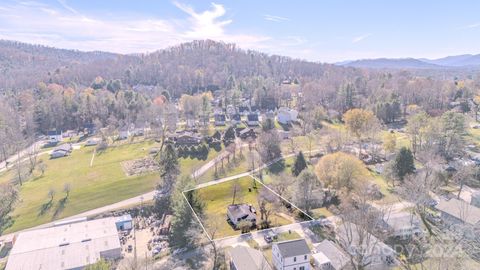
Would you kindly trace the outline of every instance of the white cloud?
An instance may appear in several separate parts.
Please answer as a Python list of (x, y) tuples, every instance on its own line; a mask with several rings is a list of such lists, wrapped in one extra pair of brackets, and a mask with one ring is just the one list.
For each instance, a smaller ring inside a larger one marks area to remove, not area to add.
[(225, 15), (226, 11), (223, 5), (212, 3), (212, 9), (201, 12), (196, 12), (191, 6), (175, 2), (174, 1), (175, 6), (176, 6), (190, 16), (189, 20), (191, 23), (191, 30), (185, 33), (186, 37), (197, 38), (213, 38), (222, 37), (224, 34), (224, 27), (232, 23), (232, 20), (221, 20), (219, 19)]
[(268, 21), (279, 22), (290, 21), (290, 19), (286, 17), (277, 16), (273, 15), (265, 14), (264, 17), (264, 19)]
[(359, 36), (355, 37), (352, 39), (352, 43), (357, 43), (371, 36), (373, 34), (366, 34)]
[(464, 27), (467, 28), (476, 28), (480, 27), (480, 22), (478, 23), (476, 23), (470, 24)]
[(254, 49), (260, 49), (266, 47), (266, 41), (271, 39), (266, 36), (241, 33), (231, 33), (225, 28), (232, 23), (232, 19), (221, 19), (227, 14), (223, 5), (212, 3), (211, 8), (201, 12), (197, 12), (190, 6), (176, 2), (173, 4), (189, 16), (183, 20), (164, 18), (146, 18), (142, 16), (119, 16), (111, 17), (107, 16), (97, 17), (83, 14), (79, 11), (71, 7), (63, 0), (57, 0), (61, 4), (60, 8), (35, 2), (18, 2), (10, 6), (6, 5), (0, 7), (10, 12), (0, 12), (0, 39), (8, 39), (63, 48), (86, 50), (99, 50), (122, 53), (134, 53), (158, 50), (172, 45), (197, 39), (210, 39), (236, 43), (243, 48)]

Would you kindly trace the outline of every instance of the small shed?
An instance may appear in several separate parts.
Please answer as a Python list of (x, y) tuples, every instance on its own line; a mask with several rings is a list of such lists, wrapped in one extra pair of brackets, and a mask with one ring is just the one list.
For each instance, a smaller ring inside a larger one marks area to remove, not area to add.
[(133, 227), (133, 222), (132, 218), (130, 214), (128, 214), (118, 217), (117, 218), (115, 222), (117, 229), (117, 230), (122, 231), (131, 230)]

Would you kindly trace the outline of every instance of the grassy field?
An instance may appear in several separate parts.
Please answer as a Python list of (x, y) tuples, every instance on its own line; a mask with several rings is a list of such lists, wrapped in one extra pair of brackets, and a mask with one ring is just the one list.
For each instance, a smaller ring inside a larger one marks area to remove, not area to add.
[(249, 170), (249, 166), (245, 151), (247, 149), (243, 149), (244, 153), (242, 158), (238, 157), (236, 161), (231, 160), (230, 164), (227, 163), (227, 160), (224, 161), (224, 171), (221, 170), (221, 163), (218, 163), (217, 168), (217, 176), (215, 176), (215, 170), (214, 166), (208, 170), (201, 176), (197, 180), (198, 183), (202, 183), (210, 181), (217, 179), (226, 177), (246, 172)]
[[(215, 238), (237, 235), (241, 234), (241, 230), (235, 230), (227, 222), (227, 209), (228, 205), (232, 204), (232, 192), (233, 186), (236, 182), (240, 187), (241, 192), (237, 194), (237, 199), (234, 203), (248, 203), (253, 205), (258, 210), (257, 196), (262, 188), (262, 185), (257, 183), (257, 189), (248, 190), (253, 186), (253, 179), (250, 177), (244, 177), (238, 179), (202, 188), (197, 190), (199, 196), (205, 204), (203, 225), (206, 226), (208, 231), (212, 230), (211, 224), (215, 224), (216, 228)], [(293, 217), (291, 221), (279, 214), (281, 208), (269, 217), (274, 227), (294, 223)]]
[(392, 187), (388, 185), (385, 179), (380, 175), (376, 173), (372, 172), (371, 175), (372, 175), (371, 179), (379, 188), (381, 192), (384, 196), (380, 201), (377, 202), (385, 204), (395, 203), (399, 201), (399, 200), (398, 196), (392, 193)]
[[(138, 176), (126, 176), (121, 166), (123, 161), (145, 157), (151, 147), (156, 146), (154, 141), (144, 141), (139, 143), (123, 144), (109, 148), (105, 152), (95, 155), (92, 167), (90, 164), (94, 147), (83, 147), (72, 152), (71, 156), (64, 158), (50, 160), (48, 154), (40, 157), (47, 167), (42, 177), (39, 172), (35, 172), (36, 176), (23, 184), (20, 189), (20, 199), (11, 215), (14, 223), (4, 233), (12, 232), (73, 215), (126, 199), (151, 191), (160, 180), (158, 173), (154, 172)], [(183, 175), (188, 175), (194, 170), (218, 154), (212, 150), (206, 160), (188, 159), (180, 159), (180, 166)], [(0, 176), (0, 182), (7, 181), (12, 178), (12, 172), (9, 171)], [(67, 200), (66, 193), (62, 190), (67, 182), (72, 188)], [(48, 195), (50, 190), (55, 190), (52, 201)]]

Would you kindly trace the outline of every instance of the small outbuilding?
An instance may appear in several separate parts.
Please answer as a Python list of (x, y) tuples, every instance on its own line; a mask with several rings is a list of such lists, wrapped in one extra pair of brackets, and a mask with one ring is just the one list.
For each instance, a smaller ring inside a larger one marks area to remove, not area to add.
[(123, 215), (116, 218), (115, 224), (117, 228), (117, 230), (122, 231), (131, 230), (133, 227), (133, 220), (130, 214), (125, 214), (127, 215)]

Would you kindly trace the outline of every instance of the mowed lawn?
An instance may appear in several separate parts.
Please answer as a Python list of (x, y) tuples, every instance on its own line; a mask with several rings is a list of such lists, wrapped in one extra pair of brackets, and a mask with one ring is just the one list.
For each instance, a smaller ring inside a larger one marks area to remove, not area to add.
[[(153, 190), (160, 181), (159, 173), (154, 172), (138, 176), (126, 176), (121, 166), (123, 161), (141, 158), (147, 156), (149, 149), (156, 144), (152, 141), (144, 141), (139, 143), (125, 144), (112, 147), (100, 154), (96, 154), (92, 166), (90, 164), (94, 147), (82, 147), (73, 151), (69, 157), (50, 160), (48, 154), (40, 157), (45, 163), (47, 167), (44, 176), (39, 177), (40, 172), (34, 172), (37, 176), (25, 182), (20, 188), (20, 199), (11, 215), (14, 222), (4, 233), (8, 233), (31, 227), (81, 213), (90, 210), (124, 200)], [(191, 169), (199, 167), (219, 153), (211, 150), (207, 160), (187, 159), (179, 159), (182, 175), (189, 175)], [(70, 184), (72, 190), (63, 208), (60, 202), (66, 194), (63, 190), (66, 183)], [(10, 180), (13, 172), (9, 171), (0, 176), (0, 182)], [(48, 195), (51, 188), (56, 192), (52, 203), (48, 204), (50, 200)]]
[[(209, 186), (197, 190), (199, 196), (205, 204), (204, 213), (202, 220), (203, 225), (207, 227), (207, 231), (213, 231), (212, 225), (216, 227), (214, 239), (242, 234), (240, 230), (235, 230), (227, 222), (227, 207), (232, 204), (233, 186), (236, 182), (240, 187), (241, 193), (237, 195), (236, 203), (245, 203), (252, 204), (257, 210), (257, 220), (261, 219), (260, 218), (259, 208), (257, 198), (260, 191), (263, 187), (260, 183), (256, 183), (257, 189), (252, 188), (250, 192), (248, 188), (253, 186), (253, 178), (249, 177), (245, 177)], [(276, 227), (293, 223), (296, 221), (292, 217), (288, 217), (284, 209), (278, 209), (277, 211), (273, 211), (269, 218), (272, 222), (271, 226)]]

